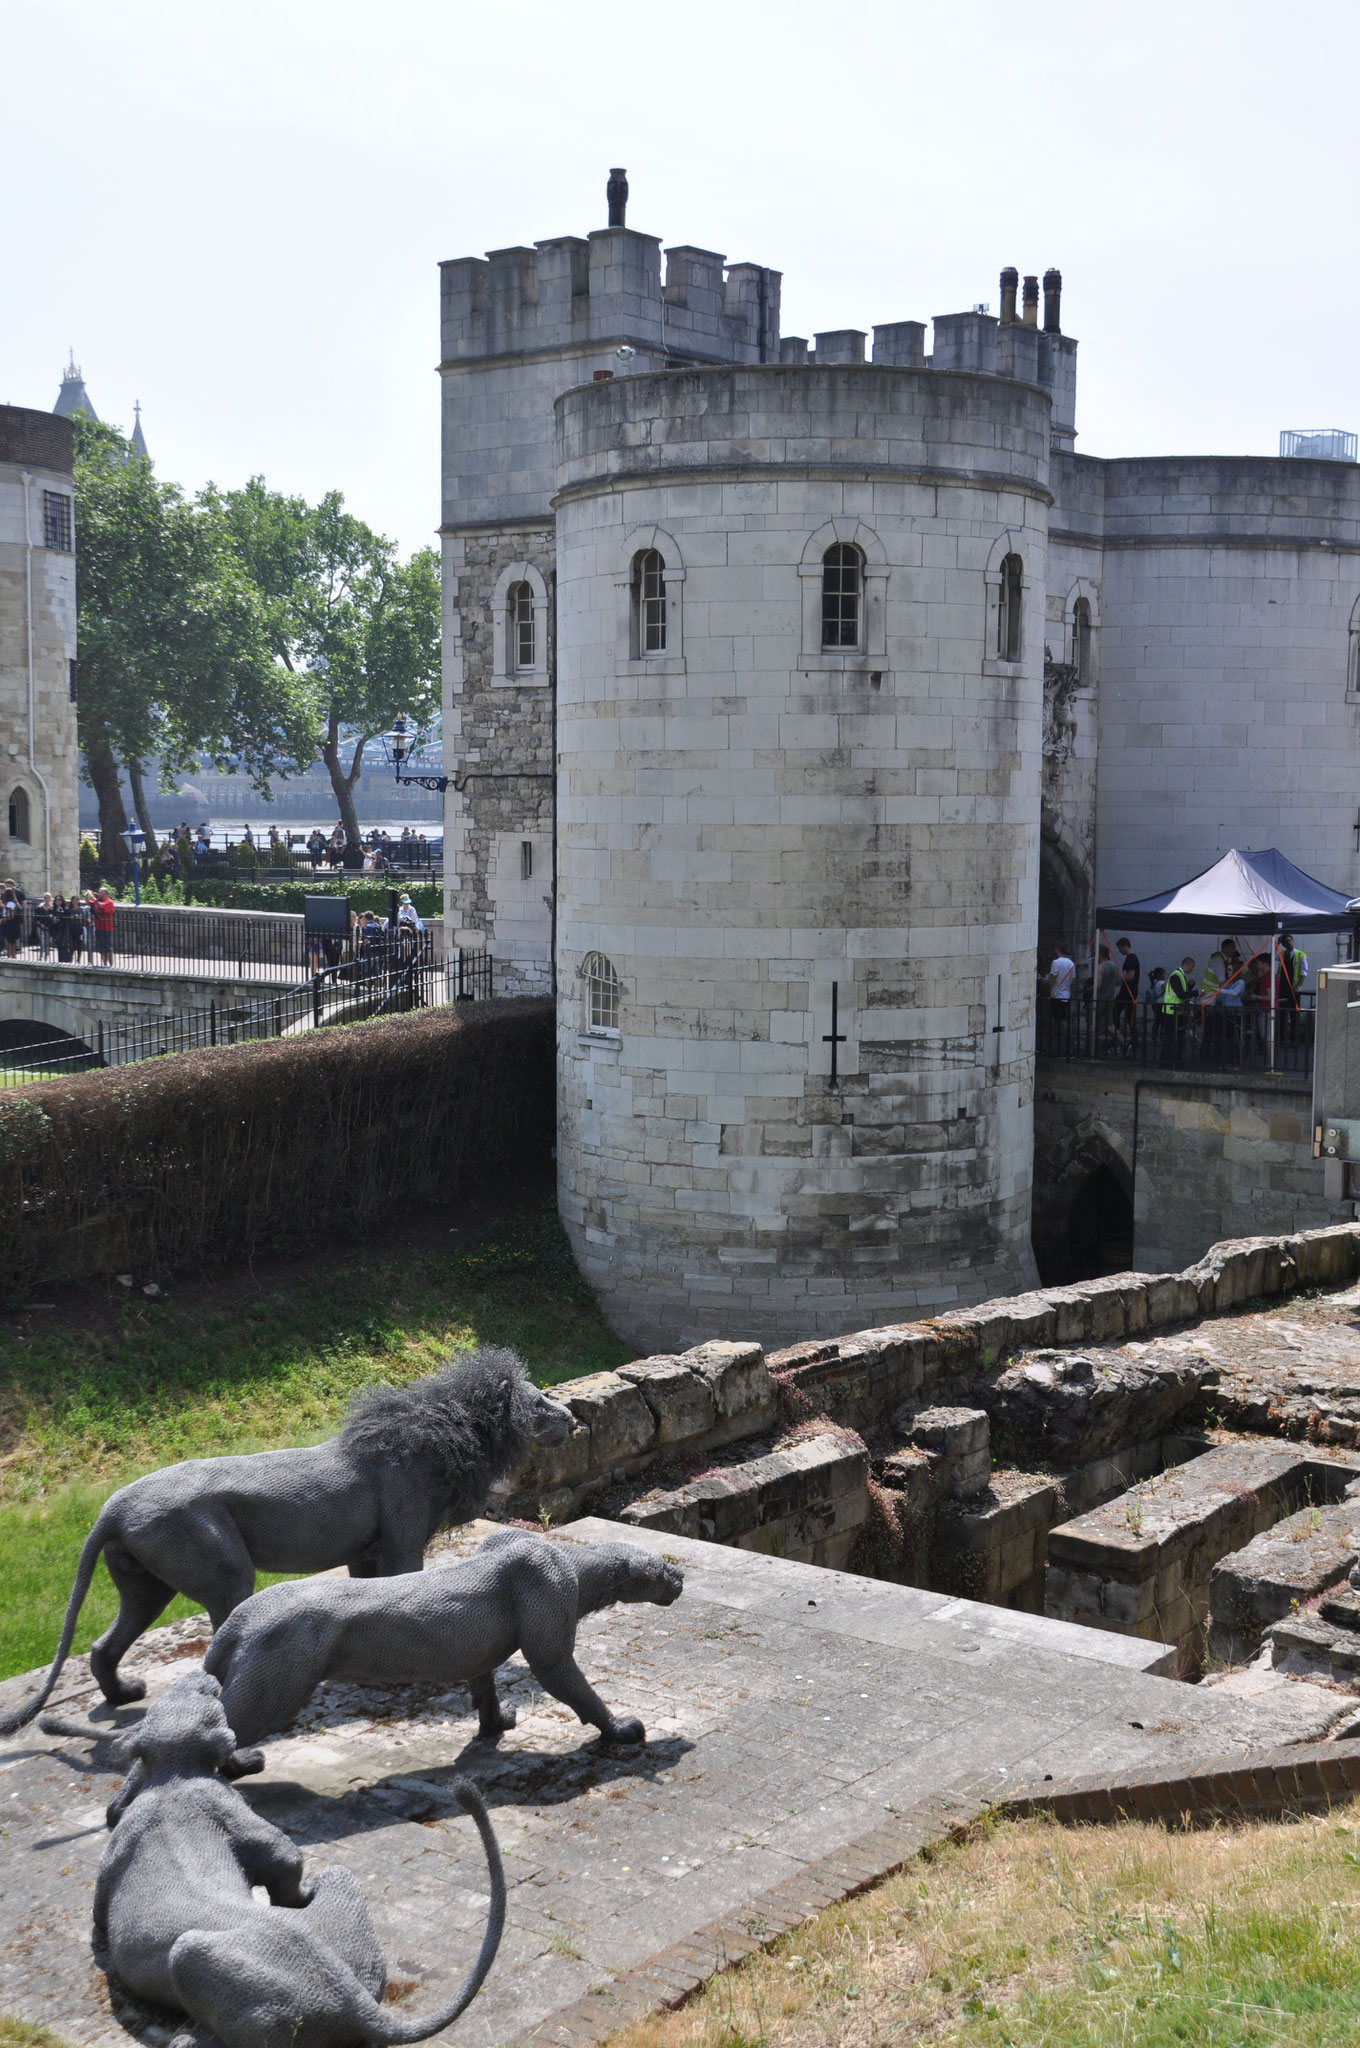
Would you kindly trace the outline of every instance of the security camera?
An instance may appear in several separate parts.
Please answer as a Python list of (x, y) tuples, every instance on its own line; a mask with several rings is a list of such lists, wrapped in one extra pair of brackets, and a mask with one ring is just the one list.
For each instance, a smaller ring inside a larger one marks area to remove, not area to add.
[(617, 357), (624, 361), (631, 361), (635, 356), (637, 352), (631, 345), (623, 344), (616, 351)]

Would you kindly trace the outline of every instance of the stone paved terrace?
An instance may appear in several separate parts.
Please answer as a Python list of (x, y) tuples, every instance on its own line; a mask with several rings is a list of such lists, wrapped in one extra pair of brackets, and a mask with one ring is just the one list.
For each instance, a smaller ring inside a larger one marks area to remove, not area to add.
[[(515, 1663), (503, 1675), (521, 1718), (496, 1751), (474, 1743), (468, 1696), (325, 1688), (299, 1723), (269, 1744), (267, 1774), (245, 1782), (250, 1801), (300, 1840), (313, 1860), (342, 1862), (362, 1877), (394, 1978), (415, 1984), (408, 2010), (418, 2010), (462, 1974), (484, 1920), (484, 1875), (469, 1820), (452, 1815), (446, 1786), (457, 1770), (470, 1770), (488, 1794), (511, 1881), (508, 1933), (488, 1988), (455, 2037), (490, 2044), (591, 2038), (574, 2002), (721, 1919), (738, 1953), (802, 1913), (775, 1912), (832, 1851), (847, 1875), (801, 1893), (817, 1905), (864, 1881), (990, 1799), (1042, 1782), (1230, 1756), (1322, 1736), (1348, 1701), (1311, 1686), (1186, 1687), (1154, 1674), (1162, 1646), (702, 1542), (582, 1519), (560, 1535), (624, 1539), (683, 1560), (687, 1592), (673, 1609), (626, 1608), (589, 1620), (580, 1631), (583, 1666), (614, 1706), (639, 1711), (650, 1730), (646, 1749), (605, 1751)], [(25, 1734), (0, 1745), (0, 2010), (45, 2023), (82, 2048), (127, 2040), (165, 2043), (165, 2018), (111, 2007), (87, 1948), (92, 1881), (105, 1838), (102, 1809), (116, 1781), (91, 1767), (81, 1744)], [(140, 1660), (154, 1688), (171, 1681), (205, 1645), (206, 1624), (190, 1620), (148, 1638)], [(63, 1695), (68, 1711), (91, 1700), (83, 1662)], [(474, 1545), (476, 1529), (453, 1540), (432, 1562), (448, 1563)], [(21, 1679), (0, 1689), (7, 1702), (26, 1687)]]

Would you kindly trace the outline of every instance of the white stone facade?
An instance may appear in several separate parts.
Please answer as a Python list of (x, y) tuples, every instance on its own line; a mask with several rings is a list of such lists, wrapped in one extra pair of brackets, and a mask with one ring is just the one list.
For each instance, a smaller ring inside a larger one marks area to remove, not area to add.
[(24, 408), (1, 406), (0, 411), (0, 877), (12, 877), (27, 893), (72, 892), (78, 885), (78, 756), (76, 726), (76, 603), (72, 430), (68, 420)]
[[(501, 986), (559, 991), (561, 1207), (581, 1259), (621, 1329), (666, 1349), (712, 1333), (776, 1339), (836, 1332), (1025, 1284), (1027, 1280), (1035, 946), (1089, 946), (1094, 906), (1184, 880), (1233, 845), (1276, 845), (1328, 883), (1360, 893), (1360, 466), (1251, 458), (1102, 461), (1076, 454), (1076, 342), (1060, 330), (1060, 277), (1001, 279), (1001, 318), (977, 311), (920, 321), (782, 337), (778, 273), (681, 246), (616, 227), (443, 265), (446, 825), (447, 916), (461, 943), (491, 945)], [(862, 605), (853, 649), (822, 647), (823, 567), (832, 547), (857, 550)], [(666, 615), (665, 648), (647, 645), (643, 557)], [(515, 618), (534, 619), (531, 662), (513, 660)], [(837, 1087), (829, 1077), (832, 984), (838, 1003)]]

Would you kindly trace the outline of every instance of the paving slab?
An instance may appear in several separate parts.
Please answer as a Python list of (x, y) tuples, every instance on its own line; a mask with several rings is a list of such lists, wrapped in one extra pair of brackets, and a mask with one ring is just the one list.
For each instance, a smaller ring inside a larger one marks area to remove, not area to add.
[[(641, 1750), (603, 1747), (513, 1659), (501, 1675), (520, 1722), (495, 1748), (480, 1742), (464, 1691), (324, 1686), (292, 1728), (266, 1743), (267, 1771), (243, 1785), (248, 1800), (302, 1843), (312, 1864), (343, 1863), (360, 1877), (408, 2012), (430, 2004), (463, 1974), (486, 1910), (484, 1870), (470, 1821), (456, 1811), (448, 1786), (460, 1771), (478, 1780), (491, 1808), (512, 1888), (506, 1938), (490, 1982), (458, 2033), (481, 2044), (597, 2038), (603, 2022), (681, 1994), (683, 1984), (897, 1864), (985, 1803), (1027, 1785), (1233, 1756), (1317, 1736), (1316, 1687), (1285, 1687), (1260, 1699), (1178, 1684), (1153, 1670), (1165, 1646), (688, 1539), (584, 1519), (553, 1539), (609, 1538), (679, 1558), (687, 1589), (674, 1608), (626, 1607), (586, 1621), (579, 1634), (581, 1663), (612, 1706), (642, 1715), (649, 1739)], [(0, 2007), (86, 2048), (168, 2039), (166, 2017), (111, 1999), (88, 1951), (90, 1900), (114, 1779), (76, 1742), (26, 1734), (0, 1742)], [(157, 1691), (193, 1665), (207, 1641), (198, 1619), (155, 1632), (129, 1661)], [(67, 1711), (94, 1703), (83, 1661), (64, 1690)], [(476, 1532), (462, 1534), (430, 1561), (438, 1569), (475, 1547)], [(6, 1705), (28, 1688), (22, 1679), (0, 1687)]]

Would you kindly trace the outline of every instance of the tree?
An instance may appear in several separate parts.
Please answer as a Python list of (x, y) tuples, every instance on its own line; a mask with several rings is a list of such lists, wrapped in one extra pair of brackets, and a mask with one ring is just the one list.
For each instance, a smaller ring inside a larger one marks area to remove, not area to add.
[[(361, 844), (354, 798), (367, 744), (405, 714), (417, 729), (438, 711), (440, 611), (438, 557), (433, 549), (420, 550), (403, 564), (392, 543), (345, 510), (341, 493), (329, 492), (317, 505), (270, 491), (258, 476), (242, 489), (224, 494), (219, 500), (241, 558), (260, 593), (273, 652), (289, 673), (304, 680), (314, 722), (317, 750), (328, 768), (348, 846)], [(344, 764), (342, 730), (354, 736), (349, 764)]]
[(281, 761), (312, 759), (315, 737), (307, 695), (272, 655), (263, 602), (237, 553), (231, 527), (211, 497), (190, 503), (176, 486), (158, 481), (148, 460), (133, 456), (129, 443), (111, 427), (79, 416), (74, 423), (78, 537), (77, 570), (80, 742), (99, 805), (102, 846), (107, 849), (127, 827), (118, 762), (127, 768), (138, 816), (150, 849), (156, 847), (143, 784), (146, 763), (159, 755), (163, 773), (184, 772), (205, 753), (220, 768), (241, 763), (262, 792)]

